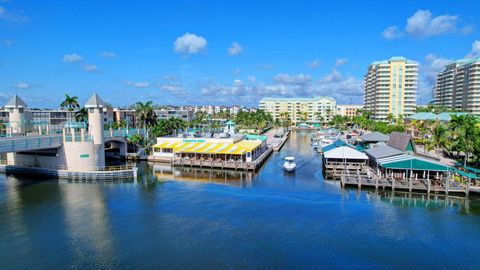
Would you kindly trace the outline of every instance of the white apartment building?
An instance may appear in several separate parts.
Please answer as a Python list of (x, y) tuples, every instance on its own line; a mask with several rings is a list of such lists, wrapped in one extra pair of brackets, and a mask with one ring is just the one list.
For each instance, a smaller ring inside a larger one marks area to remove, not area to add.
[(415, 113), (418, 73), (418, 63), (403, 57), (393, 57), (389, 60), (377, 61), (369, 65), (368, 70), (364, 78), (364, 108), (372, 113), (373, 119), (382, 121), (386, 121), (390, 113), (396, 118), (401, 115), (408, 116)]
[(272, 115), (273, 119), (282, 119), (282, 113), (288, 113), (288, 114), (293, 125), (294, 125), (304, 122), (310, 122), (329, 121), (335, 113), (336, 102), (333, 98), (327, 97), (301, 98), (279, 98), (267, 97), (261, 99), (259, 103), (259, 109), (269, 112)]
[(438, 73), (435, 87), (433, 93), (433, 102), (435, 105), (449, 108), (464, 112), (480, 115), (480, 58), (476, 58), (474, 59), (461, 59), (448, 64), (442, 72)]

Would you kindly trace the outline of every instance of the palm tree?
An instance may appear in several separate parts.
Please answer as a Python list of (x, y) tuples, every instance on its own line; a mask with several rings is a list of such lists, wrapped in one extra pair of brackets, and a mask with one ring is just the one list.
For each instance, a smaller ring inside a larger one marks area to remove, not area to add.
[(427, 148), (432, 149), (434, 147), (438, 155), (438, 158), (440, 158), (440, 151), (448, 149), (449, 142), (448, 137), (448, 129), (442, 124), (437, 122), (433, 129), (432, 130), (432, 139), (428, 145), (427, 143)]
[[(76, 109), (80, 107), (80, 106), (78, 102), (78, 97), (76, 96), (70, 96), (67, 94), (65, 94), (65, 98), (61, 103), (60, 105), (61, 109), (67, 109), (70, 113), (66, 114), (68, 115), (67, 118), (70, 118), (73, 117), (69, 114), (72, 112)], [(71, 119), (70, 121), (72, 121)]]
[(287, 127), (289, 123), (290, 119), (290, 114), (287, 112), (282, 112), (281, 114), (280, 112), (280, 117), (282, 120), (282, 125), (285, 127)]
[(78, 102), (78, 97), (76, 96), (72, 96), (72, 97), (67, 94), (65, 94), (65, 98), (60, 105), (60, 106), (62, 109), (66, 109), (71, 112), (72, 111), (75, 109), (80, 107), (79, 103)]
[(152, 101), (148, 101), (144, 103), (138, 102), (135, 104), (136, 116), (143, 124), (143, 128), (145, 128), (149, 125), (153, 125), (156, 121), (156, 117), (155, 113), (153, 109), (153, 103)]
[(305, 122), (306, 122), (306, 121), (308, 118), (308, 113), (306, 112), (301, 112), (299, 113), (300, 117), (300, 121)]
[(83, 107), (75, 113), (75, 120), (78, 122), (88, 122), (88, 109), (84, 107)]
[(393, 114), (391, 113), (390, 112), (387, 116), (387, 120), (389, 124), (391, 124), (395, 118)]
[(281, 122), (279, 118), (276, 118), (273, 123), (274, 127), (275, 127), (277, 132), (278, 132), (278, 128), (281, 124)]

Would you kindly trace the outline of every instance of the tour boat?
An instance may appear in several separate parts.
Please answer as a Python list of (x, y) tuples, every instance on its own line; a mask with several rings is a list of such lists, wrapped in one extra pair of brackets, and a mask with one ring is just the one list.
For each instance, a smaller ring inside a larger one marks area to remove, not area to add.
[(294, 171), (296, 167), (295, 158), (293, 157), (285, 157), (284, 167), (285, 171), (289, 172), (293, 172)]

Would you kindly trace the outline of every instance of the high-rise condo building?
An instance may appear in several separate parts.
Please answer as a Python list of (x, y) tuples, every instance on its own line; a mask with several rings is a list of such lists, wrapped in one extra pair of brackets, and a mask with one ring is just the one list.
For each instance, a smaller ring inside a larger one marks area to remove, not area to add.
[(273, 118), (283, 120), (282, 115), (287, 115), (284, 113), (288, 113), (288, 116), (293, 125), (304, 122), (312, 122), (329, 121), (334, 114), (335, 114), (336, 102), (333, 98), (327, 97), (301, 98), (277, 98), (267, 97), (261, 99), (259, 103), (259, 109), (269, 112)]
[(365, 94), (364, 98), (365, 110), (372, 112), (372, 119), (384, 121), (388, 119), (390, 114), (397, 119), (400, 115), (407, 116), (415, 113), (418, 72), (418, 66), (417, 62), (401, 57), (392, 57), (390, 60), (376, 61), (369, 65), (368, 70), (364, 78), (364, 86)]
[(480, 115), (480, 58), (476, 58), (474, 59), (461, 59), (448, 64), (442, 72), (438, 73), (435, 87), (433, 91), (433, 102), (435, 105), (449, 108), (464, 112)]

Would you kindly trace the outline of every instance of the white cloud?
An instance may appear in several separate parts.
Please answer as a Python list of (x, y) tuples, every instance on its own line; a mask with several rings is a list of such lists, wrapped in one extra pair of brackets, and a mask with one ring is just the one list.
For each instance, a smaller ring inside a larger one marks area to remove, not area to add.
[(440, 57), (433, 54), (428, 54), (425, 58), (423, 62), (419, 66), (419, 70), (418, 87), (417, 94), (419, 103), (424, 103), (430, 100), (432, 94), (432, 90), (435, 84), (438, 73), (444, 69), (447, 64), (451, 63), (452, 60)]
[(470, 51), (467, 55), (466, 57), (469, 58), (475, 58), (480, 57), (480, 40), (477, 40), (472, 43), (472, 47)]
[(236, 69), (235, 69), (233, 73), (235, 76), (239, 76), (241, 74), (241, 70), (238, 68)]
[(407, 19), (406, 32), (415, 37), (424, 38), (450, 32), (455, 32), (457, 29), (458, 16), (448, 15), (449, 14), (441, 15), (436, 17), (432, 17), (432, 13), (427, 10), (418, 10), (414, 15)]
[(320, 65), (320, 61), (319, 59), (315, 59), (310, 62), (306, 64), (310, 67), (310, 68), (315, 69)]
[(13, 86), (13, 88), (18, 89), (27, 89), (32, 87), (29, 83), (22, 81), (19, 82)]
[(292, 75), (286, 74), (282, 73), (284, 74), (279, 74), (273, 77), (273, 81), (280, 84), (299, 85), (304, 85), (308, 84), (311, 80), (312, 79), (310, 75), (303, 75), (305, 74)]
[(239, 54), (243, 52), (243, 48), (242, 47), (239, 43), (235, 42), (233, 42), (230, 47), (229, 47), (227, 51), (230, 56), (234, 56)]
[(183, 87), (182, 85), (178, 84), (172, 84), (159, 85), (161, 86), (159, 88), (164, 91), (166, 91), (176, 96), (183, 97), (188, 96), (189, 94)]
[(470, 25), (464, 26), (459, 26), (459, 16), (447, 14), (441, 15), (434, 17), (429, 10), (417, 10), (411, 17), (407, 18), (405, 29), (401, 30), (398, 26), (388, 26), (382, 33), (383, 37), (388, 40), (400, 38), (407, 34), (415, 38), (422, 39), (449, 33), (459, 33), (468, 34), (472, 32), (474, 28)]
[(85, 71), (90, 72), (94, 72), (98, 70), (96, 66), (91, 64), (85, 64), (83, 67)]
[(69, 63), (79, 62), (82, 61), (82, 56), (78, 54), (74, 53), (72, 54), (68, 54), (63, 57), (63, 61)]
[(400, 38), (404, 36), (404, 35), (399, 29), (397, 26), (389, 26), (382, 32), (382, 36), (386, 39), (390, 40)]
[(345, 57), (341, 58), (340, 58), (336, 60), (335, 65), (336, 68), (340, 67), (344, 65), (348, 62), (349, 59)]
[(117, 55), (113, 52), (109, 51), (103, 51), (102, 53), (101, 51), (99, 55), (102, 57), (107, 58), (115, 58), (116, 56)]
[(152, 85), (148, 82), (143, 81), (141, 82), (137, 82), (127, 81), (126, 85), (136, 88), (148, 88)]
[(182, 36), (177, 38), (175, 42), (174, 43), (174, 51), (178, 53), (186, 55), (189, 54), (196, 54), (201, 52), (206, 49), (207, 42), (205, 38), (194, 34), (187, 33)]
[(0, 40), (0, 44), (1, 44), (8, 47), (14, 45), (16, 43), (15, 40), (9, 39), (5, 39), (1, 41)]
[(8, 21), (9, 22), (14, 23), (18, 23), (23, 22), (28, 20), (28, 18), (21, 12), (11, 12), (9, 11), (5, 8), (1, 6), (0, 7), (0, 20)]
[(273, 77), (271, 82), (259, 82), (255, 77), (248, 76), (246, 82), (238, 79), (229, 84), (224, 84), (209, 78), (200, 87), (200, 94), (191, 99), (197, 102), (208, 104), (214, 98), (216, 102), (227, 104), (237, 104), (241, 103), (252, 106), (256, 106), (261, 98), (266, 96), (283, 97), (303, 97), (326, 96), (332, 97), (336, 99), (338, 103), (348, 103), (350, 102), (358, 104), (363, 102), (363, 80), (352, 76), (343, 76), (338, 70), (334, 69), (314, 82), (310, 74), (299, 74), (295, 75), (283, 73), (277, 75)]

